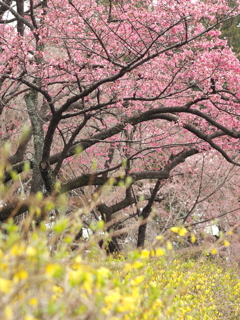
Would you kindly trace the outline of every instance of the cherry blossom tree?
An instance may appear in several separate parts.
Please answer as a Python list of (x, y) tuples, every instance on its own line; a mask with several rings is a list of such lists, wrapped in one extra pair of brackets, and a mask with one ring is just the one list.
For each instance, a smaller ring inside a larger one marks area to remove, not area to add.
[[(130, 1), (112, 0), (106, 1), (44, 0), (14, 1), (0, 1), (0, 48), (1, 52), (0, 75), (2, 130), (2, 142), (11, 141), (11, 153), (7, 160), (8, 166), (3, 181), (5, 185), (10, 184), (15, 174), (21, 177), (28, 161), (31, 171), (23, 187), (25, 193), (34, 194), (42, 191), (46, 196), (53, 194), (55, 183), (60, 180), (59, 193), (68, 193), (70, 197), (83, 195), (92, 201), (97, 197), (95, 208), (110, 227), (113, 216), (130, 207), (134, 209), (140, 222), (137, 246), (142, 247), (145, 240), (147, 221), (155, 203), (162, 203), (161, 194), (175, 169), (181, 170), (184, 161), (200, 154), (216, 153), (231, 165), (238, 166), (240, 99), (239, 89), (240, 63), (224, 39), (220, 39), (219, 25), (240, 13), (237, 1), (235, 7), (229, 7), (228, 1), (192, 1), (186, 0)], [(28, 210), (29, 203), (16, 197), (4, 203), (0, 212), (0, 220), (4, 221), (13, 213), (19, 215)], [(117, 239), (112, 237), (114, 249), (118, 248)], [(190, 162), (193, 172), (196, 168), (194, 161)], [(107, 185), (107, 195), (104, 191), (103, 185)], [(140, 210), (139, 202), (145, 204)], [(25, 131), (27, 123), (30, 129)]]
[(160, 228), (166, 230), (175, 225), (180, 221), (196, 228), (201, 229), (206, 226), (218, 225), (219, 230), (227, 231), (230, 225), (239, 220), (239, 212), (240, 208), (239, 201), (239, 167), (226, 162), (216, 154), (208, 153), (202, 153), (188, 159), (182, 164), (173, 170), (170, 178), (162, 191), (162, 196), (165, 198), (161, 204), (165, 204), (165, 212), (162, 211), (159, 215), (159, 220)]

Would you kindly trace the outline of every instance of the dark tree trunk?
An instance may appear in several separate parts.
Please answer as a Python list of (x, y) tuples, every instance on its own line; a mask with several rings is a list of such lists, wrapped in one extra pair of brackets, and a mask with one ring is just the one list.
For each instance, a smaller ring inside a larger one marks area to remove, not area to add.
[(161, 185), (161, 179), (158, 179), (152, 192), (150, 199), (147, 204), (143, 209), (140, 216), (141, 221), (140, 224), (138, 231), (138, 235), (137, 246), (139, 248), (143, 248), (144, 246), (146, 236), (147, 222), (151, 212), (153, 204)]
[[(44, 140), (44, 134), (43, 130), (42, 123), (38, 116), (38, 92), (32, 89), (27, 93), (25, 95), (25, 100), (32, 128), (32, 133), (34, 148), (34, 157), (32, 160), (33, 167), (33, 171), (31, 185), (31, 193), (34, 194), (39, 191), (42, 191), (43, 182), (41, 174), (39, 167), (39, 163), (41, 159), (42, 155), (43, 146)], [(37, 84), (39, 83), (39, 80), (36, 80)]]
[[(102, 204), (98, 206), (98, 208), (101, 214), (102, 218), (105, 222), (106, 223), (110, 224), (112, 220), (112, 215), (111, 210), (106, 204)], [(108, 241), (106, 249), (106, 252), (109, 254), (115, 253), (120, 251), (120, 248), (116, 236), (112, 236), (110, 240)], [(102, 239), (99, 243), (99, 244), (102, 249), (105, 245)], [(112, 228), (113, 230), (113, 225), (112, 225), (107, 228), (108, 233), (109, 231), (110, 233)]]
[(137, 247), (140, 248), (144, 247), (145, 240), (146, 234), (147, 225), (147, 221), (151, 212), (151, 210), (152, 206), (148, 203), (144, 208), (141, 213), (140, 217), (141, 221), (141, 223), (138, 229), (138, 236), (137, 243)]
[(53, 175), (51, 167), (49, 162), (47, 161), (41, 161), (39, 165), (40, 170), (44, 183), (46, 190), (49, 195), (53, 192), (55, 183), (56, 181), (55, 176)]
[[(17, 10), (18, 14), (22, 16), (23, 18), (24, 14), (24, 0), (16, 0), (17, 6)], [(17, 21), (17, 30), (19, 34), (19, 35), (23, 36), (24, 34), (24, 23), (21, 21)]]

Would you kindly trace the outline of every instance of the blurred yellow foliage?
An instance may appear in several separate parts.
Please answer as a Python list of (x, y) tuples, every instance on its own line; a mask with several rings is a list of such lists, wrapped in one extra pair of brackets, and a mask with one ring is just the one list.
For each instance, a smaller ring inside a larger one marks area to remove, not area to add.
[[(67, 252), (65, 248), (57, 250), (53, 256), (49, 254), (49, 247), (39, 230), (39, 235), (35, 232), (29, 232), (28, 241), (12, 236), (15, 240), (11, 242), (0, 240), (0, 315), (2, 319), (13, 320), (48, 320), (57, 319), (72, 320), (79, 319), (108, 320), (119, 319), (128, 320), (145, 319), (157, 320), (161, 319), (168, 320), (217, 320), (222, 319), (235, 320), (240, 318), (240, 281), (233, 270), (221, 267), (216, 261), (204, 256), (203, 260), (190, 260), (177, 256), (172, 249), (172, 245), (169, 240), (162, 247), (146, 250), (129, 252), (128, 257), (124, 256), (114, 257), (106, 259), (96, 255), (92, 257), (83, 257), (80, 253)], [(171, 230), (179, 235), (187, 234), (181, 227)], [(217, 248), (210, 248), (212, 254), (217, 253)], [(226, 240), (223, 245), (229, 245)]]

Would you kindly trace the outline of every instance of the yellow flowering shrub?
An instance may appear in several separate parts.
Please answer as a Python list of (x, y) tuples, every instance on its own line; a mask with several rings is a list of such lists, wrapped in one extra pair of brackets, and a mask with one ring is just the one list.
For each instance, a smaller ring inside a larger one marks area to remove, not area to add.
[[(170, 256), (171, 246), (169, 242), (165, 247), (160, 247), (155, 249), (130, 252), (127, 257), (111, 258), (104, 258), (97, 254), (93, 257), (84, 257), (79, 253), (74, 253), (67, 249), (67, 245), (58, 248), (54, 254), (50, 254), (50, 249), (44, 228), (28, 233), (28, 238), (21, 237), (16, 227), (9, 227), (11, 231), (8, 236), (0, 238), (0, 319), (17, 320), (80, 319), (113, 320), (119, 319), (130, 320), (142, 319), (185, 320), (217, 320), (221, 319), (228, 320), (240, 319), (240, 280), (231, 269), (223, 268), (214, 260), (204, 259), (196, 261), (189, 260), (185, 262), (182, 257)], [(184, 233), (183, 229), (174, 229), (173, 232)]]

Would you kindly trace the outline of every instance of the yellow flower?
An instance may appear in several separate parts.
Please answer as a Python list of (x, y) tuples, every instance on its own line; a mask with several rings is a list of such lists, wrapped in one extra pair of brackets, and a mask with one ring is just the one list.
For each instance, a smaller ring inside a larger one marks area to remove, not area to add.
[(98, 275), (102, 276), (103, 278), (107, 278), (109, 276), (110, 272), (110, 270), (104, 267), (100, 267), (97, 271)]
[(82, 260), (81, 256), (78, 256), (74, 258), (73, 263), (71, 266), (72, 269), (76, 270), (82, 268)]
[(145, 249), (143, 250), (142, 250), (141, 254), (141, 258), (146, 259), (148, 259), (150, 255), (150, 251), (149, 251)]
[(158, 257), (166, 255), (165, 254), (165, 249), (161, 248), (157, 248), (156, 251), (156, 256)]
[(12, 308), (8, 305), (7, 305), (4, 310), (5, 315), (5, 319), (7, 319), (7, 320), (12, 318), (13, 316)]
[(26, 250), (26, 246), (25, 245), (16, 243), (16, 244), (13, 245), (10, 251), (11, 254), (14, 255), (19, 256), (23, 254)]
[(194, 234), (192, 232), (191, 235), (191, 242), (194, 243), (196, 242), (196, 238)]
[(179, 227), (172, 227), (170, 230), (175, 233), (178, 233), (180, 229)]
[(149, 285), (154, 288), (158, 287), (157, 286), (157, 282), (155, 281), (150, 281)]
[(84, 271), (80, 270), (75, 270), (69, 269), (68, 272), (69, 281), (71, 286), (74, 286), (80, 283), (82, 279), (82, 272)]
[(179, 231), (179, 235), (182, 236), (183, 236), (188, 232), (185, 228), (181, 228)]
[(10, 290), (12, 286), (12, 281), (7, 279), (1, 278), (0, 279), (0, 290), (4, 293), (8, 293)]
[(47, 264), (46, 267), (46, 274), (48, 274), (50, 276), (54, 277), (58, 277), (62, 274), (63, 270), (62, 266), (56, 263), (50, 263), (52, 264)]
[(64, 289), (61, 287), (57, 285), (55, 285), (53, 286), (53, 290), (55, 293), (59, 293), (60, 294), (64, 292)]
[(155, 300), (152, 306), (152, 308), (161, 308), (163, 305), (163, 303), (159, 298)]
[(38, 305), (38, 301), (36, 297), (31, 298), (28, 302), (30, 304), (28, 305), (34, 306)]
[(119, 292), (118, 288), (115, 290), (110, 290), (108, 294), (108, 295), (105, 296), (104, 300), (107, 305), (109, 305), (113, 304), (118, 303), (121, 298), (121, 294)]
[(225, 239), (224, 242), (224, 246), (227, 247), (231, 244), (230, 243), (229, 241)]
[(188, 231), (183, 227), (179, 228), (181, 227), (172, 227), (170, 230), (175, 233), (179, 234), (180, 236), (184, 236)]
[(79, 255), (75, 257), (74, 262), (79, 264), (82, 263), (82, 257)]
[(28, 246), (26, 250), (26, 254), (29, 256), (35, 256), (37, 252), (36, 248), (32, 247), (33, 246)]
[(14, 275), (13, 280), (15, 282), (20, 282), (22, 280), (26, 280), (24, 279), (28, 278), (28, 272), (25, 270), (21, 270), (17, 271)]
[(172, 243), (169, 241), (167, 241), (167, 250), (170, 250), (168, 251), (172, 250), (173, 246), (172, 248)]
[(29, 314), (25, 316), (24, 319), (25, 320), (39, 320), (30, 314)]
[(211, 253), (212, 255), (213, 253), (213, 255), (218, 253), (218, 250), (216, 248), (212, 248)]
[(135, 269), (139, 269), (143, 267), (144, 265), (144, 263), (139, 261), (135, 261), (132, 265), (129, 265)]
[(129, 310), (133, 310), (136, 306), (136, 302), (134, 298), (135, 297), (129, 296), (123, 296), (119, 303), (118, 308), (119, 312), (127, 312), (125, 311), (129, 312)]
[(83, 284), (83, 288), (89, 293), (92, 293), (93, 283), (93, 275), (89, 272), (84, 275), (84, 280), (85, 280)]
[(144, 277), (145, 276), (141, 275), (135, 278), (136, 279), (131, 280), (131, 285), (135, 286), (138, 285), (144, 281)]

